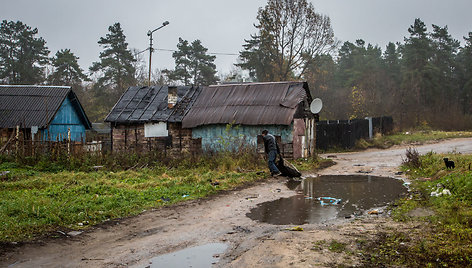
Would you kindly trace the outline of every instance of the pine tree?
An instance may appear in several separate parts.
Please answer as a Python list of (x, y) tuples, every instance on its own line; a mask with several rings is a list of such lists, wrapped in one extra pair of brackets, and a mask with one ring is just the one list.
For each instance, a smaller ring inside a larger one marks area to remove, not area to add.
[(193, 85), (209, 85), (214, 84), (219, 80), (216, 76), (217, 71), (216, 70), (216, 65), (213, 63), (217, 56), (209, 55), (207, 53), (208, 49), (202, 45), (200, 40), (196, 40), (192, 42), (192, 63), (194, 66), (192, 75), (193, 77)]
[(386, 47), (386, 49), (383, 55), (384, 63), (384, 67), (388, 74), (391, 79), (393, 79), (396, 84), (400, 83), (401, 76), (400, 72), (401, 68), (400, 61), (400, 55), (396, 45), (394, 43), (390, 42)]
[(100, 54), (100, 62), (94, 62), (90, 68), (91, 73), (99, 73), (100, 77), (98, 79), (96, 86), (104, 90), (111, 92), (115, 99), (120, 96), (125, 89), (130, 86), (135, 84), (135, 68), (133, 64), (136, 61), (128, 47), (125, 36), (121, 27), (120, 23), (116, 23), (108, 28), (109, 32), (105, 37), (101, 37), (97, 43), (105, 49)]
[(264, 82), (269, 81), (276, 81), (276, 74), (273, 64), (276, 60), (275, 55), (277, 54), (272, 45), (273, 41), (271, 35), (264, 34), (264, 37), (260, 35), (251, 35), (251, 39), (245, 40), (246, 44), (243, 45), (244, 50), (240, 52), (239, 58), (241, 62), (235, 65), (249, 71), (249, 73), (251, 80)]
[(38, 33), (37, 27), (33, 29), (29, 26), (24, 24), (20, 21), (15, 22), (3, 20), (0, 26), (0, 81), (9, 84), (36, 84), (44, 81), (44, 70), (45, 66), (49, 61), (48, 57), (49, 51), (47, 50), (46, 43), (41, 37), (35, 37)]
[(94, 74), (98, 75), (97, 82), (93, 85), (94, 102), (93, 107), (96, 108), (89, 112), (89, 117), (93, 120), (103, 120), (113, 106), (122, 94), (128, 87), (136, 84), (135, 75), (136, 71), (134, 63), (136, 61), (128, 47), (125, 36), (121, 27), (120, 23), (116, 23), (108, 28), (109, 32), (105, 37), (101, 37), (98, 43), (104, 49), (100, 54), (100, 62), (94, 62), (89, 69)]
[(79, 59), (68, 49), (62, 49), (57, 52), (55, 56), (52, 60), (52, 65), (54, 66), (54, 70), (49, 79), (52, 84), (59, 85), (77, 85), (81, 84), (84, 80), (88, 80), (87, 76), (84, 74), (77, 61)]
[(420, 19), (416, 19), (414, 23), (408, 30), (410, 37), (405, 39), (405, 43), (402, 47), (402, 66), (403, 64), (402, 75), (403, 79), (402, 86), (409, 91), (406, 99), (415, 100), (409, 104), (408, 110), (412, 112), (415, 118), (415, 124), (418, 125), (425, 119), (425, 107), (431, 102), (432, 98), (430, 89), (434, 87), (438, 83), (437, 78), (437, 69), (431, 63), (433, 53), (431, 40), (429, 38), (426, 25)]
[(470, 114), (472, 114), (472, 32), (469, 32), (467, 37), (464, 37), (465, 43), (465, 47), (461, 48), (458, 57), (459, 66), (458, 70), (460, 93), (460, 98), (459, 102), (461, 105), (463, 112)]
[(385, 109), (386, 103), (381, 103), (382, 98), (385, 91), (383, 87), (384, 85), (385, 74), (382, 68), (383, 60), (381, 56), (382, 52), (378, 46), (374, 46), (370, 44), (366, 45), (364, 40), (360, 39), (354, 44), (346, 41), (341, 48), (339, 55), (338, 65), (339, 65), (337, 77), (339, 85), (345, 92), (349, 92), (351, 99), (351, 112), (350, 116), (363, 117), (368, 115), (375, 116)]
[(178, 50), (173, 53), (173, 57), (175, 61), (175, 69), (172, 71), (167, 70), (168, 76), (172, 81), (182, 82), (185, 85), (209, 85), (214, 84), (219, 80), (216, 76), (216, 65), (213, 63), (217, 56), (208, 55), (207, 53), (208, 49), (203, 46), (200, 40), (196, 40), (189, 44), (187, 40), (179, 38), (179, 42), (177, 45)]
[(185, 85), (190, 85), (192, 76), (190, 72), (191, 72), (191, 59), (192, 49), (187, 40), (184, 40), (180, 37), (177, 46), (177, 51), (173, 52), (172, 56), (173, 56), (175, 63), (175, 70), (167, 72), (170, 80), (177, 81), (181, 81)]
[(460, 44), (458, 40), (453, 39), (451, 35), (448, 32), (448, 26), (440, 27), (436, 25), (433, 25), (433, 31), (430, 35), (432, 40), (432, 47), (433, 53), (431, 62), (437, 71), (438, 81), (434, 88), (431, 89), (436, 97), (436, 105), (442, 105), (444, 109), (457, 103), (458, 99), (458, 88), (457, 77), (455, 73), (456, 69), (456, 58)]

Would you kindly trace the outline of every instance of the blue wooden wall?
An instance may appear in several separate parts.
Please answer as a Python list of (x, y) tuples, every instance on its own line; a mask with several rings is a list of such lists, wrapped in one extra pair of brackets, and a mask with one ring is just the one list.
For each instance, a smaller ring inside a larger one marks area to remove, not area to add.
[(68, 96), (64, 101), (56, 114), (56, 115), (49, 126), (49, 133), (47, 128), (42, 130), (41, 129), (43, 140), (47, 140), (50, 139), (51, 141), (62, 140), (67, 139), (68, 135), (68, 127), (71, 131), (71, 140), (76, 141), (81, 141), (83, 138), (84, 142), (86, 137), (85, 131), (85, 127), (82, 122), (76, 110), (73, 106)]
[(210, 125), (200, 126), (192, 129), (192, 138), (202, 138), (202, 148), (205, 149), (219, 150), (224, 148), (231, 149), (231, 144), (238, 144), (238, 140), (248, 146), (257, 146), (257, 136), (261, 134), (262, 130), (267, 129), (272, 135), (281, 136), (282, 143), (287, 143), (293, 141), (292, 133), (293, 125), (288, 126), (286, 125), (264, 125), (260, 126), (242, 125), (228, 127), (227, 125), (220, 124), (216, 125)]

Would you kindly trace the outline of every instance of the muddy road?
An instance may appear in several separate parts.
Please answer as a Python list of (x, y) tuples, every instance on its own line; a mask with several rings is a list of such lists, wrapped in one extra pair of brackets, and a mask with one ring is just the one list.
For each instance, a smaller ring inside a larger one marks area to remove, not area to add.
[[(334, 253), (327, 249), (327, 241), (338, 241), (347, 245), (347, 248), (355, 247), (355, 241), (360, 237), (368, 239), (384, 228), (415, 228), (415, 226), (395, 222), (381, 215), (365, 215), (348, 219), (342, 219), (327, 223), (307, 224), (303, 225), (303, 231), (287, 231), (295, 225), (273, 225), (252, 220), (246, 216), (255, 205), (265, 202), (293, 196), (297, 193), (288, 188), (284, 178), (267, 180), (245, 189), (230, 192), (207, 199), (191, 201), (175, 206), (145, 212), (138, 216), (91, 228), (81, 234), (71, 234), (63, 238), (46, 240), (24, 245), (19, 245), (1, 255), (0, 267), (160, 267), (153, 258), (160, 255), (181, 250), (215, 243), (226, 245), (226, 251), (212, 253), (209, 258), (217, 259), (216, 267), (321, 267), (336, 264), (352, 265), (360, 262), (361, 257), (354, 254)], [(402, 175), (395, 175), (404, 155), (406, 146), (397, 146), (387, 150), (370, 150), (362, 152), (322, 155), (334, 159), (336, 165), (318, 172), (322, 175), (335, 175), (364, 174), (402, 179)], [(414, 146), (421, 153), (432, 151), (442, 153), (454, 151), (464, 153), (472, 153), (472, 139), (455, 139), (432, 144)], [(303, 174), (311, 177), (317, 174)]]

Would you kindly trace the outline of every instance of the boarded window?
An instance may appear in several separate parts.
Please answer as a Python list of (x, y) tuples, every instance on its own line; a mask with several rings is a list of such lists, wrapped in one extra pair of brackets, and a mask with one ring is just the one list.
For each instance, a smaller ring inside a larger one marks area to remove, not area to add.
[(166, 137), (168, 136), (167, 123), (163, 122), (158, 122), (160, 123), (149, 123), (144, 125), (144, 134), (146, 138), (155, 137)]

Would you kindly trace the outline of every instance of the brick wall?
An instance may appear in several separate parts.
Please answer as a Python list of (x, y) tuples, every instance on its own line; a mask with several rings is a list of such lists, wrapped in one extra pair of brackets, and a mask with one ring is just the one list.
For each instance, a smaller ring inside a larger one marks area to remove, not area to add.
[(146, 138), (144, 135), (144, 124), (124, 124), (112, 125), (112, 129), (113, 151), (117, 152), (122, 151), (152, 151), (157, 150), (167, 154), (192, 153), (199, 153), (201, 150), (201, 139), (192, 139), (192, 129), (182, 129), (181, 123), (167, 123), (169, 137), (160, 137)]

